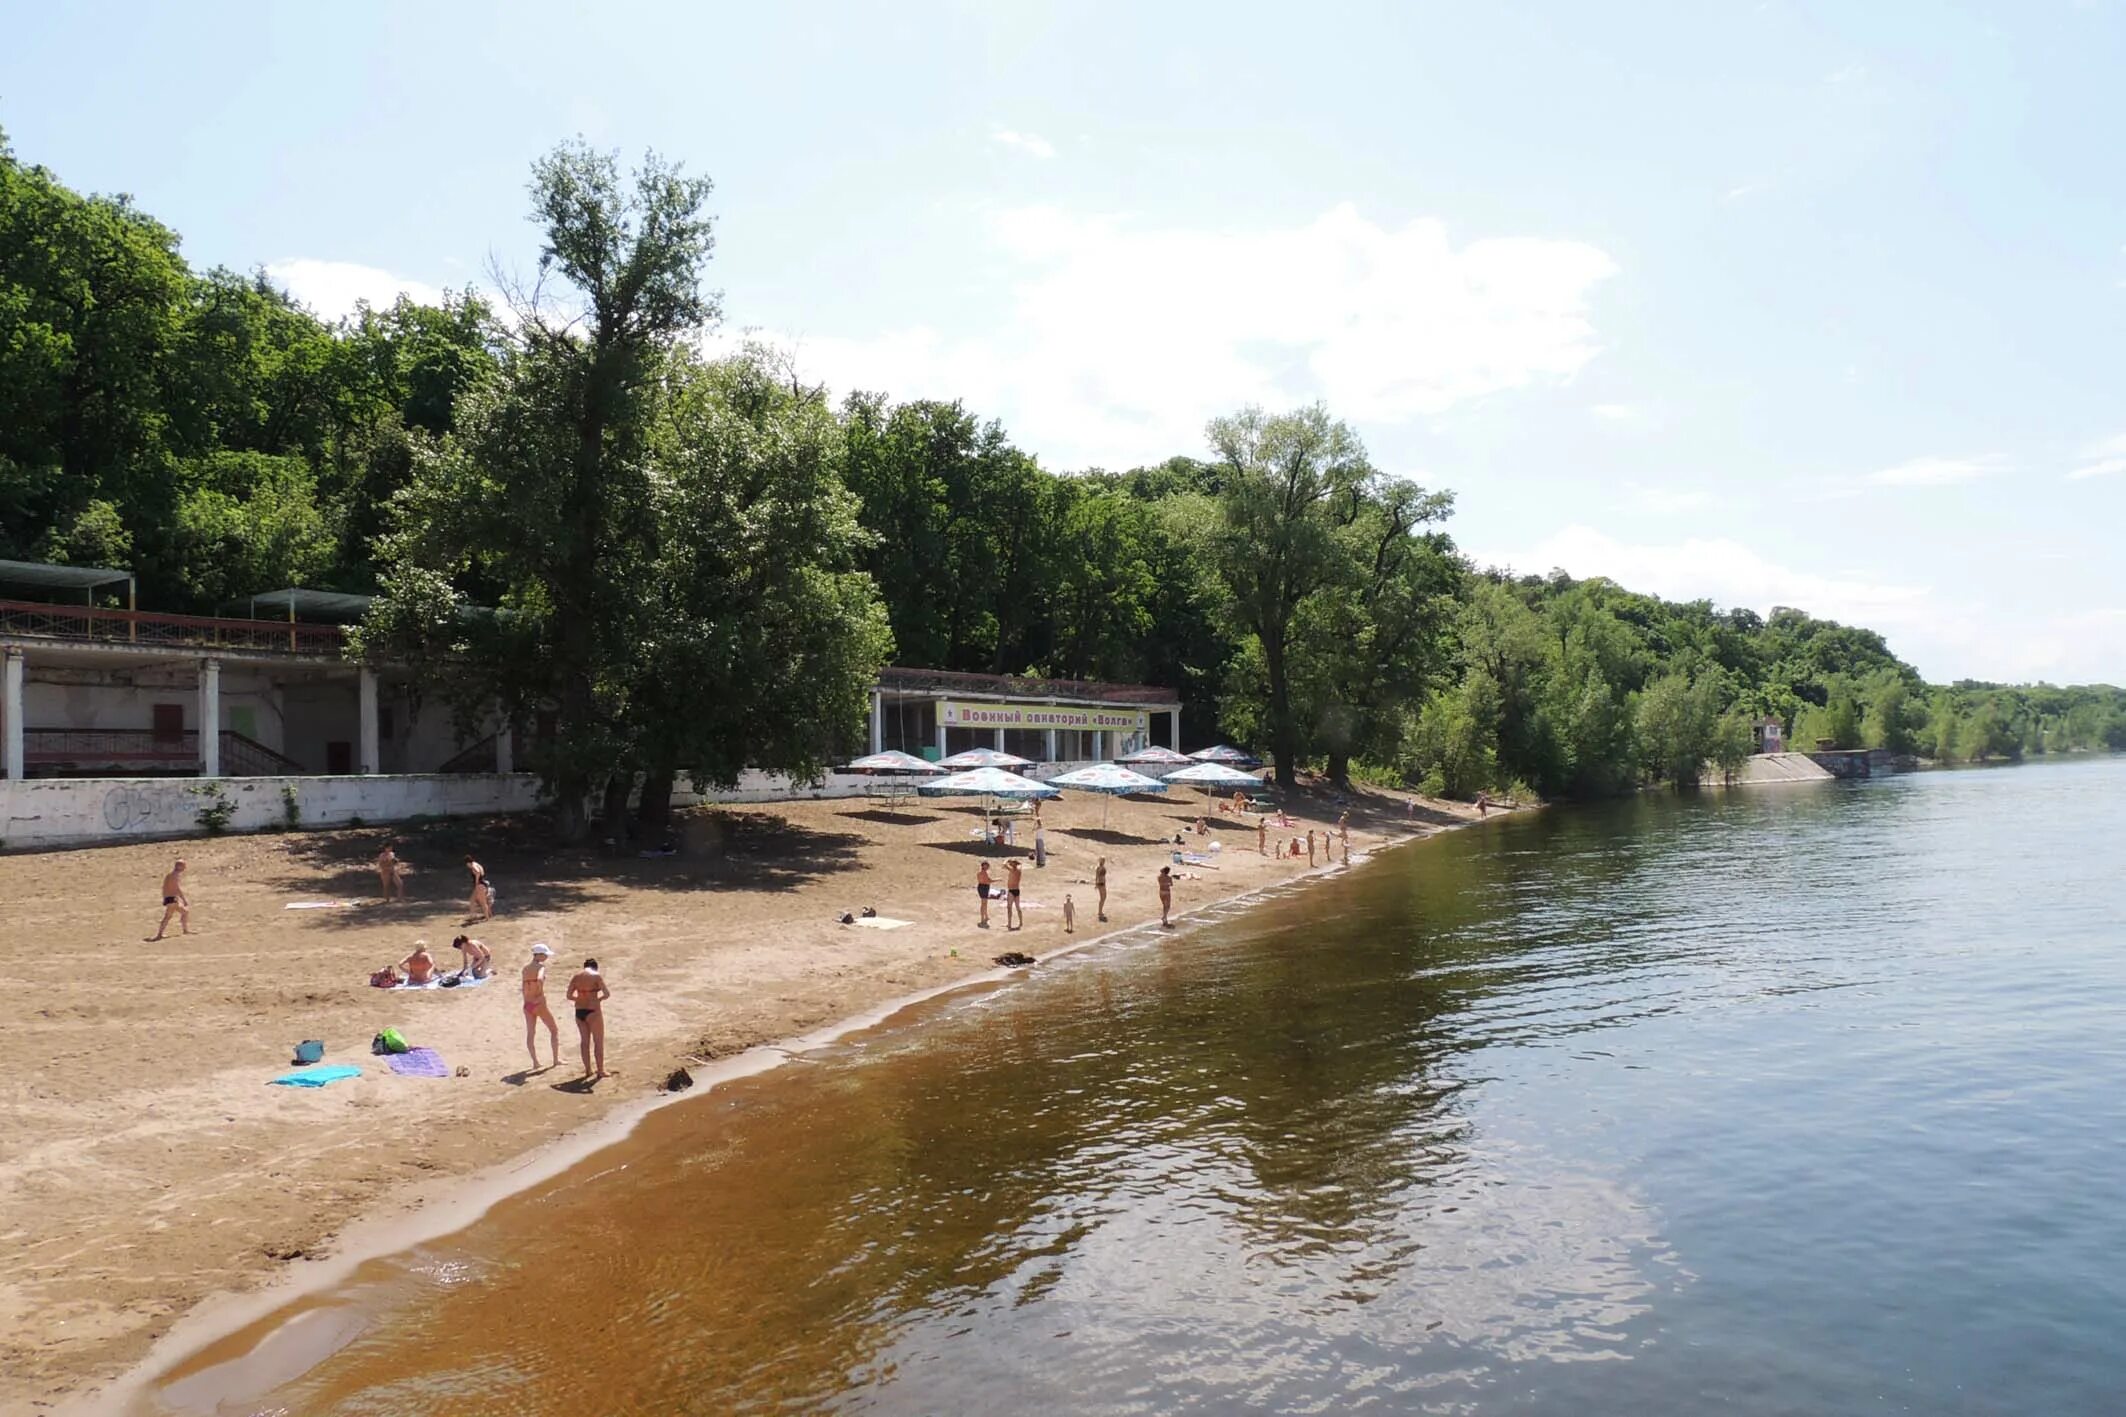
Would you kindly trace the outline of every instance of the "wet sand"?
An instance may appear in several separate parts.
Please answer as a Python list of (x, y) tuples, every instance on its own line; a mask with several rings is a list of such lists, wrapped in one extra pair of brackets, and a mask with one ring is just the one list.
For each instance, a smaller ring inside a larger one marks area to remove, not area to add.
[[(31, 1411), (96, 1392), (206, 1297), (255, 1289), (301, 1259), (325, 1256), (357, 1215), (403, 1216), (449, 1201), (469, 1176), (641, 1107), (674, 1066), (734, 1055), (990, 969), (989, 956), (1011, 948), (1039, 955), (1062, 943), (1061, 896), (1075, 894), (1080, 935), (1095, 932), (1090, 878), (1095, 855), (1109, 855), (1111, 928), (1157, 918), (1154, 878), (1185, 804), (1117, 801), (1103, 831), (1100, 801), (1073, 796), (1044, 808), (1054, 860), (1026, 875), (1027, 931), (976, 930), (968, 887), (983, 847), (971, 811), (934, 805), (887, 813), (854, 801), (711, 809), (689, 815), (682, 855), (652, 860), (546, 848), (538, 821), (433, 824), (400, 832), (412, 903), (382, 905), (369, 864), (383, 831), (310, 832), (0, 858), (0, 891), (10, 903), (18, 1019), (1, 1036), (0, 1232), (13, 1242), (0, 1267), (0, 1412)], [(610, 979), (608, 1081), (581, 1085), (565, 1007), (562, 1068), (535, 1072), (525, 1059), (515, 971), (535, 939), (557, 949), (548, 995), (557, 1003), (569, 969), (594, 954)], [(366, 975), (424, 938), (447, 964), (460, 927), (494, 949), (503, 978), (475, 989), (404, 994), (368, 989)], [(1213, 817), (1216, 869), (1184, 868), (1176, 911), (1299, 874), (1306, 864), (1257, 858), (1253, 825)], [(1353, 814), (1353, 851), (1461, 818), (1459, 806), (1427, 803), (1413, 820), (1399, 799), (1371, 796)], [(195, 934), (150, 944), (160, 875), (180, 851), (190, 860)], [(326, 1040), (326, 1061), (360, 1065), (364, 1075), (314, 1092), (268, 1086), (301, 1038)], [(370, 1035), (391, 1023), (467, 1077), (399, 1077), (367, 1053)], [(499, 885), (497, 919), (465, 928), (460, 856), (476, 853)], [(911, 924), (891, 931), (842, 927), (837, 916), (867, 906)], [(1303, 793), (1292, 802), (1300, 833), (1334, 816), (1326, 801)], [(326, 909), (287, 910), (309, 900), (349, 902)]]

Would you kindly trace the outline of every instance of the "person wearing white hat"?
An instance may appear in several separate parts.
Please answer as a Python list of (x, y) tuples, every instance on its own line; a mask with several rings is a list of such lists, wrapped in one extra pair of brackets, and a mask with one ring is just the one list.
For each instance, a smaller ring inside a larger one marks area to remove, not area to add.
[(552, 1060), (548, 1067), (558, 1067), (558, 1024), (546, 1000), (545, 989), (547, 963), (552, 951), (545, 943), (536, 943), (531, 948), (531, 958), (522, 971), (523, 1010), (526, 1029), (526, 1043), (533, 1071), (541, 1071), (535, 1044), (537, 1025), (543, 1022), (548, 1030)]

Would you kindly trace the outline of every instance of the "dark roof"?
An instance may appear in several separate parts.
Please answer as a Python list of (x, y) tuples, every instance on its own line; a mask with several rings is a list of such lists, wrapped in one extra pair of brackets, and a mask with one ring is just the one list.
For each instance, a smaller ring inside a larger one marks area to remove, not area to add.
[(227, 604), (232, 608), (247, 604), (254, 619), (261, 609), (329, 619), (350, 620), (361, 618), (374, 598), (368, 595), (326, 591), (297, 587), (289, 587), (258, 593)]
[(1180, 696), (1176, 691), (1155, 686), (970, 673), (906, 667), (887, 667), (880, 672), (880, 687), (900, 692), (943, 692), (1013, 699), (1066, 699), (1145, 706), (1177, 706)]
[(0, 584), (30, 585), (52, 588), (91, 589), (105, 585), (132, 580), (133, 572), (121, 569), (71, 566), (37, 562), (0, 561)]

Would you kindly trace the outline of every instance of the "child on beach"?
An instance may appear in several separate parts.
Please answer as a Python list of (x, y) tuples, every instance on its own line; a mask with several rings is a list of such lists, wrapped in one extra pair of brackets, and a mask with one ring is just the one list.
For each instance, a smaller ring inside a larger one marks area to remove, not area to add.
[(1062, 913), (1063, 927), (1066, 933), (1074, 933), (1074, 903), (1071, 895), (1066, 893), (1062, 906)]
[(978, 924), (978, 928), (989, 928), (989, 905), (992, 877), (988, 861), (979, 862), (977, 873), (977, 889), (980, 902)]

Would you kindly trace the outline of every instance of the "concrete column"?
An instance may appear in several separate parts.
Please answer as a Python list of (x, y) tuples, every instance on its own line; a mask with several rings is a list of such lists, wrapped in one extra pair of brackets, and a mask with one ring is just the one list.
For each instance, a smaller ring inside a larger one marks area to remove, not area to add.
[(936, 747), (941, 758), (948, 755), (947, 727), (943, 711), (944, 700), (934, 700)]
[(1094, 731), (1091, 736), (1092, 746), (1092, 757), (1094, 761), (1104, 761), (1106, 757), (1105, 742), (1107, 735), (1104, 731)]
[(222, 776), (219, 735), (221, 720), (219, 686), (219, 661), (211, 658), (202, 662), (199, 684), (199, 739), (202, 758), (201, 776), (212, 778)]
[(993, 746), (996, 751), (1001, 752), (1005, 750), (1005, 730), (1001, 728), (996, 728), (993, 735)]
[(364, 775), (378, 774), (380, 766), (378, 695), (377, 677), (371, 669), (363, 667), (358, 670), (358, 723), (357, 772)]
[(869, 753), (876, 754), (883, 751), (883, 696), (881, 690), (875, 689), (871, 693), (871, 715)]
[(1045, 740), (1045, 760), (1051, 763), (1058, 762), (1057, 749), (1057, 733), (1055, 729), (1051, 728), (1046, 731)]
[(0, 672), (0, 733), (4, 733), (4, 762), (6, 776), (10, 781), (22, 779), (25, 770), (24, 697), (25, 658), (22, 650), (11, 648), (5, 652), (4, 672)]
[(498, 714), (498, 727), (495, 735), (496, 755), (496, 769), (498, 773), (505, 774), (515, 772), (513, 732), (509, 719)]
[(1169, 713), (1170, 725), (1170, 742), (1168, 746), (1175, 752), (1182, 751), (1180, 738), (1181, 728), (1181, 713), (1179, 708), (1175, 708)]

